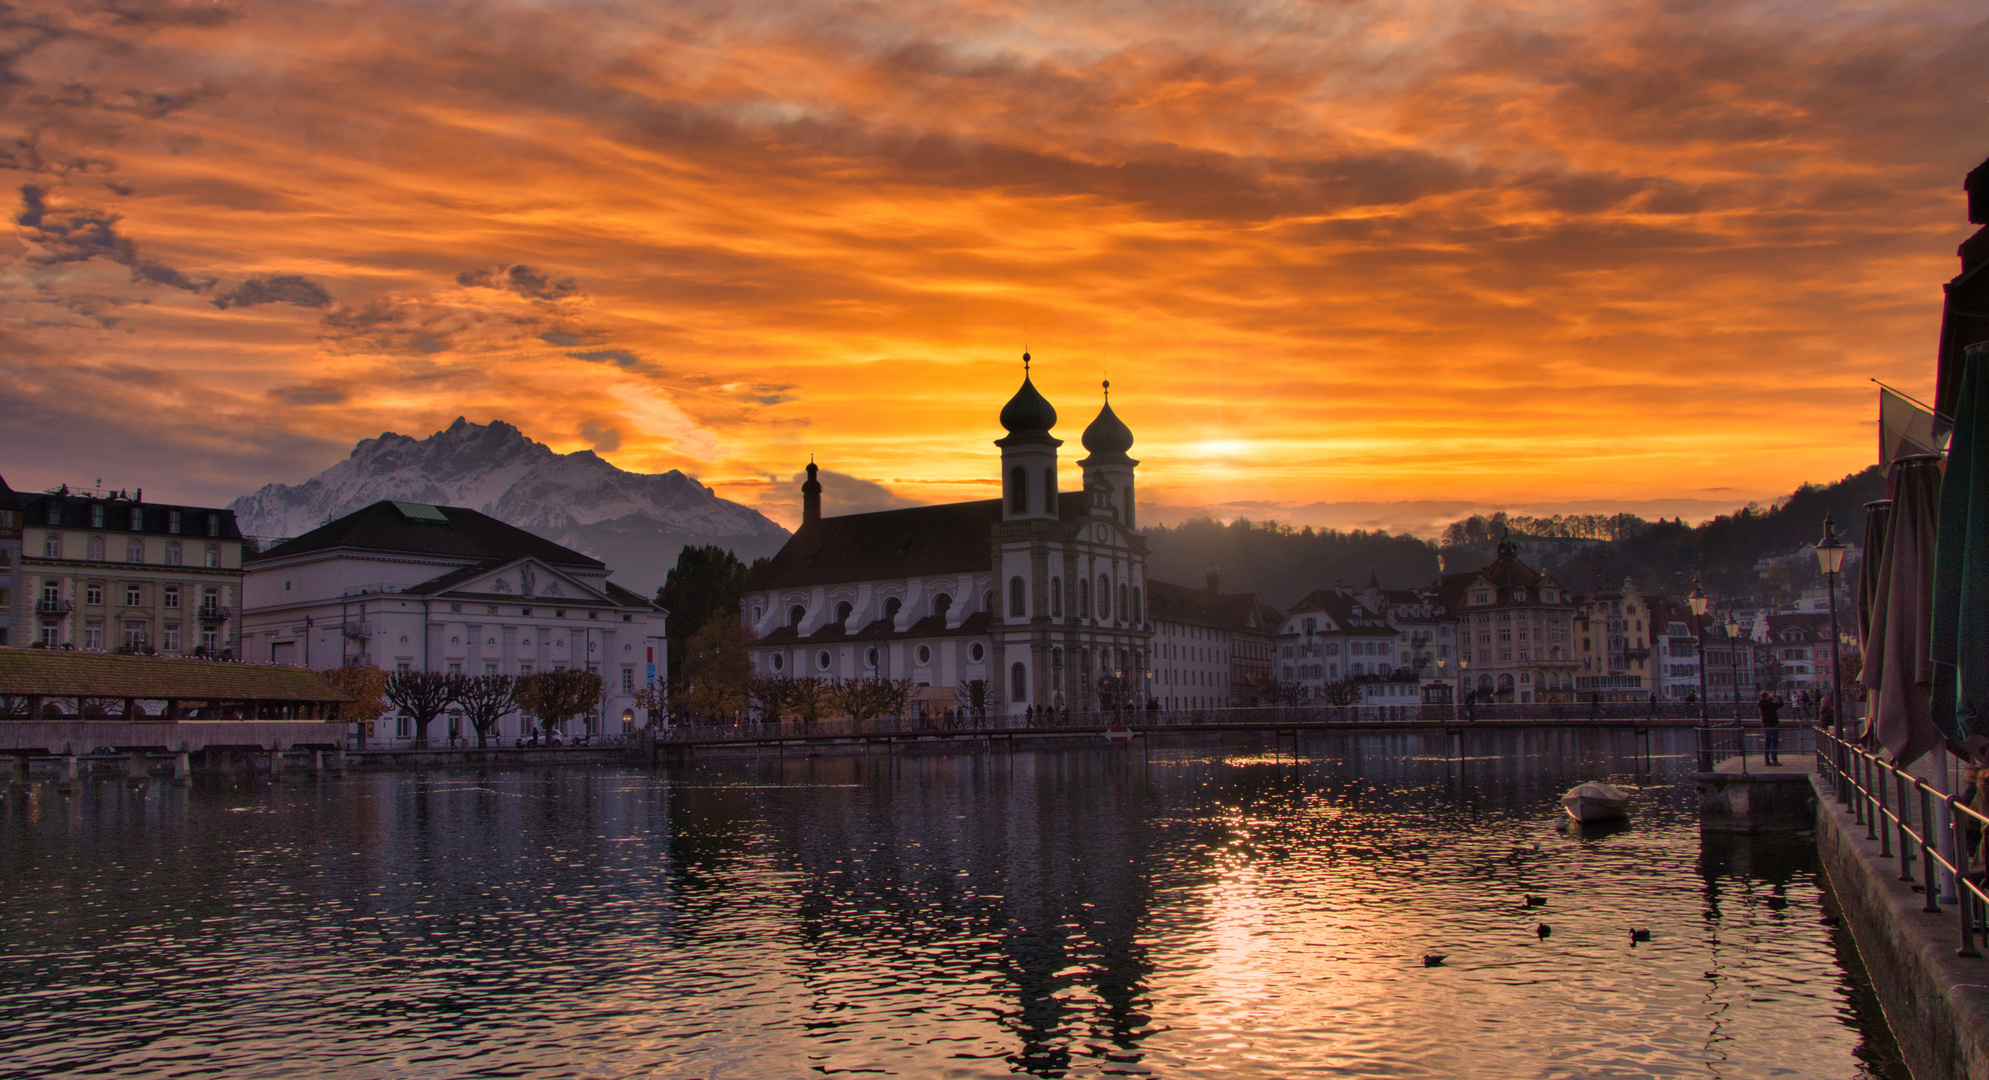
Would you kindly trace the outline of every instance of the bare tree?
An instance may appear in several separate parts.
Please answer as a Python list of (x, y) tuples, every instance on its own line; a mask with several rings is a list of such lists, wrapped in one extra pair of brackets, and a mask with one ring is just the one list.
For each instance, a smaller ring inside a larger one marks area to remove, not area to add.
[(999, 707), (996, 694), (991, 684), (986, 680), (975, 679), (970, 681), (956, 689), (956, 707), (961, 715), (969, 719), (974, 727), (985, 727), (989, 717), (997, 712)]
[(600, 703), (603, 687), (601, 676), (590, 671), (570, 670), (545, 672), (517, 678), (513, 698), (521, 708), (535, 716), (548, 734), (558, 725), (593, 711)]
[(414, 720), (416, 731), (415, 747), (422, 748), (428, 747), (427, 725), (454, 700), (454, 681), (447, 675), (423, 671), (398, 671), (388, 676), (384, 690), (387, 699), (404, 714)]
[(902, 711), (910, 697), (912, 686), (909, 680), (863, 679), (841, 680), (829, 687), (826, 696), (831, 706), (849, 715), (859, 730), (866, 719), (896, 714)]
[(515, 704), (516, 680), (510, 676), (497, 674), (463, 677), (457, 680), (455, 700), (461, 707), (476, 733), (479, 749), (488, 746), (488, 739), (504, 715), (512, 710)]

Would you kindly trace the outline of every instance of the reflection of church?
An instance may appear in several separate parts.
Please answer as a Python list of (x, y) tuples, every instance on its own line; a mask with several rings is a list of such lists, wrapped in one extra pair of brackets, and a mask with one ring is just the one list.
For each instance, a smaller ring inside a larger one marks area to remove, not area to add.
[(1135, 523), (1135, 460), (1127, 456), (1134, 437), (1106, 403), (1082, 436), (1081, 491), (1060, 491), (1055, 410), (1028, 379), (1026, 354), (1024, 383), (1000, 413), (1002, 498), (824, 518), (816, 467), (810, 463), (803, 491), (803, 524), (774, 558), (748, 581), (741, 611), (753, 636), (754, 672), (761, 676), (911, 679), (936, 709), (956, 706), (956, 693), (979, 683), (1008, 714), (1049, 706), (1083, 711), (1099, 705), (1101, 688), (1124, 687), (1133, 701), (1143, 701), (1148, 637), (1144, 598), (1146, 548)]

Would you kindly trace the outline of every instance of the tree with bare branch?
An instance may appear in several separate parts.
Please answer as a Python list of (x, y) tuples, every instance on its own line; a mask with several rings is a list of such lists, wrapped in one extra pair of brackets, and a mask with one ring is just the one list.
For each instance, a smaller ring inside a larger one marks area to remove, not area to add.
[(427, 726), (454, 700), (454, 681), (447, 675), (423, 671), (399, 671), (387, 676), (384, 692), (388, 700), (415, 723), (417, 748), (426, 748), (428, 744)]
[(455, 699), (476, 733), (479, 749), (487, 747), (489, 737), (496, 729), (503, 716), (513, 710), (515, 703), (516, 680), (510, 676), (498, 674), (458, 677)]

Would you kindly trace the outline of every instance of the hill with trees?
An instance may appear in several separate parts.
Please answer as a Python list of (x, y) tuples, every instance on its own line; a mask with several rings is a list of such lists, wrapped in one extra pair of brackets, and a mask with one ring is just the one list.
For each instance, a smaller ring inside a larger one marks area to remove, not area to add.
[(1148, 574), (1153, 578), (1193, 587), (1202, 585), (1208, 566), (1220, 567), (1224, 592), (1256, 592), (1262, 601), (1284, 608), (1312, 590), (1337, 584), (1365, 585), (1372, 573), (1388, 588), (1427, 586), (1439, 572), (1436, 547), (1414, 536), (1357, 530), (1348, 532), (1242, 519), (1226, 524), (1207, 517), (1143, 530), (1150, 547)]

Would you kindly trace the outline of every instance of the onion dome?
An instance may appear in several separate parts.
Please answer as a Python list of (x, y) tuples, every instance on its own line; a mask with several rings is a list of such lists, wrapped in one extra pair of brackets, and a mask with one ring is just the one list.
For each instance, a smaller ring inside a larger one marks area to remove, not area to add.
[(1099, 414), (1085, 430), (1081, 439), (1083, 447), (1092, 454), (1106, 456), (1125, 455), (1134, 443), (1133, 433), (1115, 414), (1109, 404), (1109, 380), (1103, 383), (1108, 398)]
[(1057, 412), (1032, 384), (1027, 373), (1029, 356), (1026, 352), (1023, 357), (1025, 366), (1025, 378), (1022, 385), (1000, 413), (1000, 423), (1011, 434), (1034, 433), (1047, 433), (1057, 422)]

